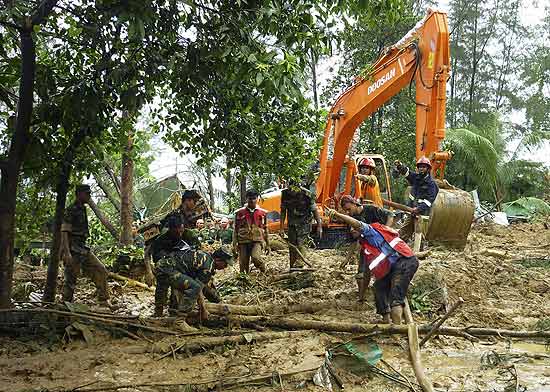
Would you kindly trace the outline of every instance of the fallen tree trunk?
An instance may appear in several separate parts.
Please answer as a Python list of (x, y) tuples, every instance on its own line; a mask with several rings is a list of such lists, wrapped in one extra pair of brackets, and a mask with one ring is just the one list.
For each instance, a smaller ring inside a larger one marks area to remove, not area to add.
[(296, 313), (314, 313), (321, 310), (331, 308), (338, 308), (342, 309), (343, 307), (335, 301), (326, 301), (328, 302), (308, 303), (304, 303), (288, 305), (268, 305), (264, 306), (260, 305), (252, 306), (247, 306), (227, 304), (219, 303), (220, 304), (210, 303), (206, 304), (208, 311), (213, 314), (224, 315), (230, 314), (247, 315), (274, 315)]
[[(228, 317), (227, 320), (241, 324), (241, 326), (258, 325), (275, 328), (279, 328), (291, 330), (302, 330), (311, 329), (329, 332), (343, 332), (368, 334), (373, 333), (383, 335), (397, 334), (408, 335), (408, 327), (405, 325), (381, 324), (350, 323), (308, 320), (274, 316), (248, 316), (234, 315)], [(483, 336), (493, 336), (523, 338), (539, 338), (550, 339), (550, 331), (521, 331), (498, 329), (471, 327), (440, 327), (436, 334), (437, 335), (464, 337), (465, 334), (478, 337)], [(426, 334), (432, 329), (432, 325), (428, 324), (418, 325), (418, 332), (421, 334)]]
[(34, 308), (32, 309), (0, 309), (0, 314), (11, 313), (17, 314), (18, 313), (52, 314), (63, 316), (67, 318), (78, 318), (93, 321), (97, 324), (114, 325), (127, 329), (130, 327), (145, 330), (152, 332), (158, 332), (173, 335), (178, 335), (177, 331), (129, 322), (119, 320), (109, 319), (97, 316), (75, 312), (63, 311), (54, 309), (40, 308)]
[(113, 279), (127, 283), (128, 286), (133, 287), (139, 287), (149, 291), (154, 292), (155, 290), (155, 286), (149, 286), (146, 284), (127, 277), (117, 274), (118, 273), (109, 272), (109, 277), (113, 278)]
[(158, 353), (163, 354), (159, 359), (163, 358), (177, 352), (189, 352), (194, 353), (199, 352), (228, 344), (245, 344), (253, 342), (258, 342), (289, 338), (299, 338), (311, 334), (311, 331), (295, 331), (273, 332), (261, 332), (245, 333), (237, 335), (227, 336), (199, 337), (193, 336), (194, 337), (168, 342), (160, 342), (153, 345), (149, 345), (129, 347), (127, 352), (132, 354), (145, 353)]

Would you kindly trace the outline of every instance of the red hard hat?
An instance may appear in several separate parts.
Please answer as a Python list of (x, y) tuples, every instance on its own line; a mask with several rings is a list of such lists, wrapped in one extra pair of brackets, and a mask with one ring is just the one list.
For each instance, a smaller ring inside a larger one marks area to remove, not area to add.
[(360, 205), (362, 204), (350, 195), (345, 195), (340, 198), (340, 206), (342, 206), (346, 203), (351, 203), (356, 205)]
[(360, 161), (359, 166), (365, 166), (369, 167), (376, 168), (376, 167), (375, 163), (373, 159), (369, 157), (365, 158), (364, 158)]
[(430, 167), (431, 168), (432, 166), (430, 160), (424, 156), (417, 161), (416, 165), (417, 167), (419, 166), (417, 165), (424, 164)]

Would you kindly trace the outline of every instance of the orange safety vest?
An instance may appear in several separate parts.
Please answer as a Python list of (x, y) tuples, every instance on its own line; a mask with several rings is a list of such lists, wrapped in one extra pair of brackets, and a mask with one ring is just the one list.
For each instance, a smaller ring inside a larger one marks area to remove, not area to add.
[(358, 180), (359, 184), (359, 199), (364, 200), (369, 200), (373, 202), (373, 204), (383, 209), (383, 204), (378, 181), (375, 176), (375, 185), (371, 186), (360, 180)]
[[(388, 274), (391, 269), (391, 263), (387, 254), (383, 253), (383, 251), (375, 246), (370, 244), (366, 239), (362, 238), (359, 241), (368, 267), (375, 279), (382, 279)], [(379, 223), (374, 223), (369, 225), (378, 232), (390, 246), (393, 249), (402, 256), (409, 257), (413, 256), (414, 254), (410, 247), (398, 236), (398, 232), (395, 230)]]

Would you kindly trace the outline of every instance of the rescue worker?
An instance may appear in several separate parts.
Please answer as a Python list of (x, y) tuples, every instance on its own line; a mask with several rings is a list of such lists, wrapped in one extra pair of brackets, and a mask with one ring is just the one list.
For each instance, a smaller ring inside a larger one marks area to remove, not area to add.
[(371, 157), (361, 158), (358, 168), (359, 172), (356, 177), (359, 182), (359, 188), (358, 197), (361, 202), (368, 202), (382, 208), (383, 206), (378, 180), (375, 174), (376, 166), (374, 161)]
[[(343, 195), (340, 200), (340, 204), (343, 211), (348, 215), (359, 221), (367, 224), (376, 223), (382, 224), (390, 227), (393, 222), (393, 212), (385, 209), (379, 208), (371, 204), (363, 205), (358, 201), (349, 195)], [(368, 287), (368, 281), (370, 275), (366, 269), (366, 265), (364, 253), (361, 248), (360, 248), (356, 278), (358, 289), (358, 302), (364, 302), (365, 298), (366, 290)], [(359, 239), (360, 237), (360, 233), (352, 229), (352, 237)]]
[(107, 281), (108, 272), (106, 268), (90, 250), (86, 243), (89, 233), (87, 213), (85, 205), (90, 201), (91, 194), (90, 185), (81, 184), (76, 187), (76, 201), (66, 209), (61, 228), (62, 234), (62, 258), (64, 261), (64, 278), (63, 295), (62, 297), (64, 302), (73, 302), (74, 293), (77, 281), (81, 271), (92, 280), (96, 288), (100, 306), (105, 306), (110, 307), (109, 296)]
[[(182, 240), (183, 224), (179, 215), (174, 215), (168, 221), (169, 231), (155, 239), (152, 249), (152, 254), (155, 265), (157, 284), (155, 294), (155, 309), (154, 314), (157, 318), (162, 316), (167, 299), (168, 287), (178, 297), (177, 310), (179, 316), (184, 316), (193, 309), (194, 305), (198, 303), (202, 319), (208, 319), (208, 314), (204, 301), (203, 288), (209, 284), (216, 270), (223, 269), (232, 264), (232, 256), (227, 250), (222, 248), (218, 249), (211, 254), (198, 250), (193, 250)], [(181, 322), (180, 327), (187, 325)]]
[(267, 225), (266, 210), (257, 207), (258, 193), (254, 190), (248, 190), (246, 193), (247, 204), (235, 212), (233, 237), (232, 241), (233, 245), (233, 252), (239, 254), (239, 262), (240, 272), (250, 273), (250, 260), (261, 272), (265, 272), (265, 266), (262, 257), (264, 248), (269, 251), (269, 235)]
[(334, 210), (327, 208), (326, 213), (332, 220), (334, 216), (361, 233), (360, 242), (365, 259), (367, 275), (366, 288), (369, 284), (372, 275), (375, 279), (374, 288), (376, 309), (377, 313), (382, 315), (384, 323), (402, 324), (404, 305), (409, 285), (419, 265), (418, 260), (408, 245), (399, 238), (398, 232), (387, 226), (380, 223), (366, 224), (347, 215), (341, 214)]
[(291, 181), (288, 187), (282, 190), (281, 199), (280, 234), (284, 239), (284, 223), (288, 216), (288, 233), (290, 268), (302, 268), (304, 263), (300, 254), (305, 257), (306, 249), (306, 242), (311, 232), (311, 221), (313, 216), (317, 224), (317, 235), (322, 239), (322, 222), (314, 198), (309, 190), (300, 186), (295, 182)]
[(394, 172), (398, 175), (404, 175), (411, 188), (408, 205), (413, 208), (412, 217), (408, 216), (403, 226), (400, 231), (401, 238), (406, 241), (410, 238), (413, 232), (421, 232), (422, 228), (418, 227), (418, 219), (413, 219), (422, 216), (429, 217), (431, 208), (437, 196), (439, 189), (430, 173), (431, 169), (431, 162), (427, 157), (422, 157), (416, 162), (417, 172), (412, 171), (398, 160), (394, 162), (395, 167)]
[(229, 219), (226, 217), (221, 218), (220, 227), (217, 231), (216, 234), (216, 240), (221, 242), (223, 244), (230, 244), (232, 243), (233, 231), (229, 224)]

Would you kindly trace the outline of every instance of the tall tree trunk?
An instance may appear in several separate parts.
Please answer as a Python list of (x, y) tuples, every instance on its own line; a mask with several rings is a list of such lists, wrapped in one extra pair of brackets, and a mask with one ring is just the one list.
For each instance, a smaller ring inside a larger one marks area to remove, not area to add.
[(225, 181), (226, 185), (226, 197), (228, 205), (228, 209), (230, 212), (234, 210), (233, 201), (232, 194), (233, 196), (233, 178), (230, 167), (226, 165)]
[(96, 216), (113, 237), (114, 239), (118, 241), (120, 237), (119, 236), (119, 232), (115, 227), (103, 213), (97, 205), (91, 198), (88, 204)]
[(132, 233), (132, 223), (133, 219), (132, 215), (133, 207), (132, 209), (133, 203), (132, 197), (133, 191), (133, 169), (134, 165), (132, 156), (133, 152), (133, 132), (130, 128), (128, 135), (128, 139), (122, 155), (121, 182), (121, 201), (120, 220), (121, 229), (120, 244), (124, 246), (132, 245), (133, 242)]
[(239, 176), (240, 190), (240, 196), (241, 206), (244, 206), (246, 203), (246, 189), (247, 191), (246, 177), (244, 174), (240, 174)]
[(53, 229), (53, 238), (50, 250), (50, 260), (48, 266), (46, 283), (43, 297), (43, 301), (48, 302), (54, 302), (55, 300), (61, 245), (61, 227), (63, 220), (67, 196), (74, 157), (76, 151), (84, 139), (86, 132), (85, 128), (81, 128), (73, 137), (62, 158), (60, 172), (56, 188), (56, 204)]
[(471, 124), (474, 109), (475, 85), (476, 77), (478, 62), (477, 58), (478, 54), (477, 50), (478, 28), (478, 21), (480, 16), (478, 10), (478, 2), (475, 2), (475, 12), (474, 29), (473, 33), (474, 35), (472, 51), (472, 66), (469, 87), (469, 93), (468, 116), (468, 124)]
[(94, 178), (97, 184), (103, 192), (107, 198), (117, 211), (118, 212), (120, 213), (121, 208), (120, 201), (117, 197), (114, 196), (108, 186), (103, 179), (100, 174), (96, 173), (94, 173)]
[(35, 71), (35, 63), (36, 57), (35, 46), (32, 36), (32, 25), (20, 30), (21, 72), (15, 129), (11, 139), (7, 159), (1, 164), (0, 195), (0, 308), (7, 308), (11, 306), (11, 293), (13, 272), (16, 200), (18, 181), (21, 167), (30, 137), (30, 125), (33, 107), (33, 98)]
[(214, 212), (215, 204), (215, 196), (212, 178), (213, 175), (211, 166), (206, 167), (207, 184), (208, 188), (209, 200), (210, 209)]
[(317, 85), (317, 77), (316, 68), (318, 60), (315, 52), (312, 48), (311, 51), (311, 63), (312, 79), (312, 83), (313, 97), (315, 109), (317, 111), (319, 107), (319, 103)]

